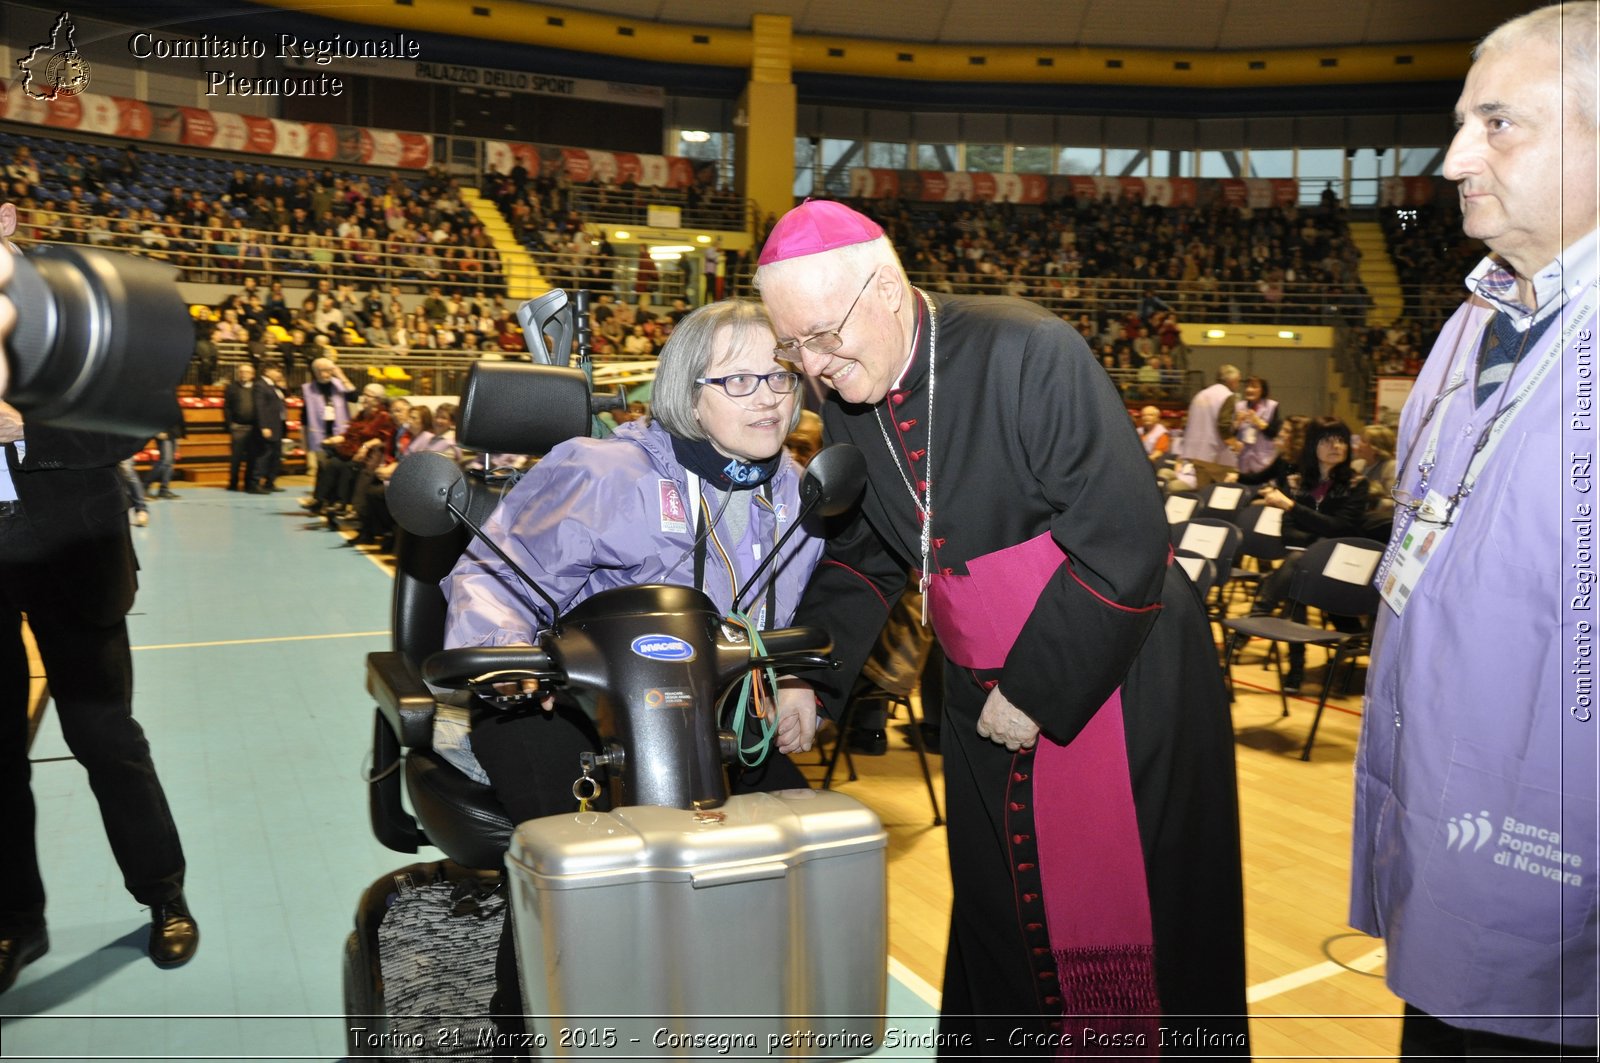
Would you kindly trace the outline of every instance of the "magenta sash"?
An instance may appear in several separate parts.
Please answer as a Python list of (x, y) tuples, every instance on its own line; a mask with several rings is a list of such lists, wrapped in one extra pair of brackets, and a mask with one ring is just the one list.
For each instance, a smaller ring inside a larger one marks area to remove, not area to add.
[[(1145, 1054), (1159, 1043), (1156, 1018), (1161, 1012), (1155, 985), (1153, 935), (1145, 870), (1129, 772), (1120, 693), (1118, 689), (1072, 741), (1062, 746), (1041, 733), (1031, 762), (1033, 821), (1049, 940), (1059, 979), (1062, 1014), (1075, 1018), (1093, 1016), (1096, 1030), (1144, 1033)], [(1067, 558), (1048, 532), (1016, 546), (968, 561), (968, 576), (934, 575), (927, 589), (931, 616), (947, 658), (964, 668), (999, 670), (1048, 582)], [(1061, 1054), (1074, 1055), (1078, 1045), (1069, 1045)]]

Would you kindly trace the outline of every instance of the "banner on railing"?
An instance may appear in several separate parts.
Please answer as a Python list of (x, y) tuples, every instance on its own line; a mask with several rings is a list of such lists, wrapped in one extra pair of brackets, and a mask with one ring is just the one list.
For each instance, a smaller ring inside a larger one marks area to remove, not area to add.
[(424, 169), (431, 163), (431, 138), (425, 134), (282, 120), (188, 107), (154, 106), (138, 100), (90, 93), (75, 95), (58, 94), (53, 101), (40, 101), (17, 89), (16, 83), (0, 80), (0, 116), (10, 121), (109, 136), (233, 152), (404, 169)]
[[(1124, 199), (1157, 206), (1190, 206), (1216, 204), (1263, 209), (1297, 204), (1300, 194), (1299, 182), (1292, 179), (1231, 179), (1159, 178), (923, 171), (870, 168), (851, 168), (851, 198), (907, 200), (917, 202), (986, 202), (1039, 204), (1067, 199)], [(1435, 199), (1436, 178), (1390, 178), (1383, 181), (1382, 206), (1422, 205)]]
[(519, 162), (530, 175), (562, 173), (574, 183), (598, 182), (619, 185), (629, 183), (642, 187), (687, 188), (694, 184), (695, 161), (687, 158), (603, 151), (491, 140), (485, 142), (487, 169), (493, 172), (509, 173)]

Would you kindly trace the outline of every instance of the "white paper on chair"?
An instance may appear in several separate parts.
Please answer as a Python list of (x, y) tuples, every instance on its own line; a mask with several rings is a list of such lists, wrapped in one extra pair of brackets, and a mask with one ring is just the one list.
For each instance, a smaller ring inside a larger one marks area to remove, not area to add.
[(1258, 535), (1281, 537), (1284, 511), (1271, 506), (1263, 506), (1254, 529)]
[(1218, 484), (1214, 486), (1208, 500), (1208, 508), (1215, 510), (1228, 511), (1233, 511), (1238, 509), (1243, 493), (1242, 489), (1235, 486)]
[(1370, 582), (1377, 565), (1382, 556), (1381, 551), (1342, 544), (1334, 547), (1325, 566), (1323, 574), (1331, 578), (1357, 585), (1363, 585)]
[(1205, 558), (1183, 555), (1175, 557), (1176, 562), (1180, 565), (1191, 581), (1196, 583), (1200, 580), (1205, 562)]
[(1213, 560), (1217, 559), (1229, 530), (1227, 526), (1216, 527), (1202, 524), (1191, 524), (1186, 527), (1178, 548)]
[(1169, 524), (1177, 524), (1188, 520), (1198, 505), (1197, 498), (1174, 495), (1167, 498), (1165, 505), (1166, 516)]

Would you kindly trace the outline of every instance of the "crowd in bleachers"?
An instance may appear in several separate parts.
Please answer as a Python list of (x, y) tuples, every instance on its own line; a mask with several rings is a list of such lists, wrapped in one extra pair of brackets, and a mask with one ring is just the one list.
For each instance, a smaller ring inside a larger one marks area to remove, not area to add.
[[(384, 296), (381, 307), (312, 304), (288, 316), (332, 345), (515, 354), (524, 350), (520, 328), (502, 299), (485, 309), (486, 296), (505, 291), (502, 267), (486, 229), (463, 203), (458, 182), (436, 166), (422, 175), (364, 173), (81, 143), (0, 133), (8, 198), (19, 206), (20, 240), (78, 242), (138, 251), (178, 265), (187, 280), (303, 286), (402, 286), (412, 306)], [(853, 204), (886, 226), (913, 281), (937, 292), (1013, 294), (1039, 302), (1079, 328), (1130, 401), (1166, 400), (1183, 387), (1185, 360), (1178, 321), (1360, 323), (1368, 303), (1344, 215), (1334, 201), (1316, 207), (1160, 206), (1131, 195), (1042, 204), (860, 201)], [(723, 205), (713, 169), (702, 170), (694, 188), (673, 193), (598, 180), (574, 184), (554, 162), (537, 170), (483, 174), (482, 185), (551, 285), (615, 293), (613, 312), (594, 323), (596, 352), (650, 357), (663, 343), (673, 317), (650, 305), (684, 289), (662, 284), (652, 262), (622, 255), (590, 227), (594, 210), (625, 210), (676, 194), (693, 206)], [(1460, 300), (1459, 282), (1481, 253), (1462, 233), (1454, 203), (1380, 212), (1405, 302), (1400, 320), (1356, 333), (1370, 370), (1386, 375), (1415, 373), (1440, 324)], [(248, 307), (217, 308), (215, 341), (258, 339)], [(414, 298), (433, 288), (470, 306), (423, 311)], [(277, 313), (271, 319), (287, 333), (297, 326)], [(334, 310), (342, 321), (316, 320)]]
[(1237, 321), (1299, 321), (1354, 317), (1366, 303), (1357, 270), (1359, 255), (1338, 209), (1253, 208), (1224, 205), (1164, 207), (1132, 197), (1080, 198), (1036, 206), (1001, 203), (918, 204), (886, 200), (857, 201), (852, 204), (884, 225), (914, 281), (940, 291), (1011, 294), (1028, 298), (1057, 311), (1126, 313), (1153, 293), (1190, 320)]
[(1482, 243), (1463, 234), (1460, 207), (1452, 198), (1419, 207), (1391, 208), (1379, 212), (1389, 254), (1399, 278), (1403, 303), (1402, 317), (1389, 326), (1368, 329), (1365, 346), (1378, 373), (1416, 375), (1444, 323), (1465, 298), (1464, 279), (1486, 253)]
[(117, 250), (135, 250), (175, 264), (187, 280), (240, 283), (244, 277), (300, 279), (339, 277), (422, 286), (436, 283), (450, 290), (504, 289), (503, 273), (490, 236), (462, 201), (458, 182), (436, 167), (420, 177), (358, 173), (141, 150), (130, 144), (107, 165), (93, 149), (46, 138), (5, 134), (0, 141), (10, 160), (4, 169), (9, 200), (18, 206), (20, 240), (85, 243)]

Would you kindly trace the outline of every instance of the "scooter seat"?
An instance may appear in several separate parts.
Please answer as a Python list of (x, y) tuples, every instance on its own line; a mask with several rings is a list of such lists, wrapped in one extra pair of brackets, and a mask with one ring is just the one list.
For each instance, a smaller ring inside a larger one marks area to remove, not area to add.
[(514, 826), (489, 786), (474, 781), (431, 750), (415, 749), (405, 758), (406, 789), (416, 816), (430, 842), (458, 864), (474, 869), (497, 870), (501, 868)]

